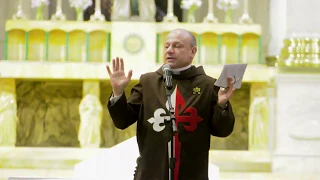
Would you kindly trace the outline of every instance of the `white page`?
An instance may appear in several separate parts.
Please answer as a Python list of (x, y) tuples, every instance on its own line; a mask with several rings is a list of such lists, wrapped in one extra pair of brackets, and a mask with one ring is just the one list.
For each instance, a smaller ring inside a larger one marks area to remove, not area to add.
[(242, 84), (242, 80), (247, 66), (247, 64), (226, 64), (223, 69), (219, 77), (215, 83), (215, 86), (226, 88), (228, 87), (228, 85), (227, 78), (230, 77), (233, 79), (235, 89), (240, 89)]

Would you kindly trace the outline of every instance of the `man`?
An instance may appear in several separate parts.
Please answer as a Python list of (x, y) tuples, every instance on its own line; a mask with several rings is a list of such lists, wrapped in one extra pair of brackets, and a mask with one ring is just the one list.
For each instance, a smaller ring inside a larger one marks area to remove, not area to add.
[[(228, 87), (224, 90), (220, 89), (214, 85), (216, 79), (214, 79), (206, 75), (202, 67), (196, 67), (192, 65), (192, 61), (196, 54), (197, 50), (195, 37), (188, 31), (181, 29), (175, 29), (168, 34), (165, 44), (165, 61), (172, 69), (172, 83), (173, 85), (171, 99), (174, 109), (178, 133), (174, 135), (174, 151), (176, 160), (174, 170), (174, 180), (208, 180), (208, 157), (210, 145), (210, 135), (221, 137), (225, 137), (231, 134), (233, 130), (235, 120), (229, 100), (234, 91), (232, 79), (228, 78)], [(117, 58), (112, 60), (112, 73), (108, 65), (107, 68), (113, 90), (108, 106), (109, 112), (116, 127), (123, 130), (137, 121), (137, 140), (141, 157), (139, 159), (135, 176), (135, 180), (169, 180), (168, 142), (172, 139), (172, 129), (170, 124), (165, 124), (165, 116), (169, 115), (167, 104), (166, 92), (164, 87), (163, 74), (161, 68), (155, 72), (147, 73), (141, 76), (138, 84), (133, 87), (129, 98), (127, 99), (124, 93), (124, 89), (130, 81), (132, 74), (131, 69), (126, 77), (124, 70), (124, 60)]]

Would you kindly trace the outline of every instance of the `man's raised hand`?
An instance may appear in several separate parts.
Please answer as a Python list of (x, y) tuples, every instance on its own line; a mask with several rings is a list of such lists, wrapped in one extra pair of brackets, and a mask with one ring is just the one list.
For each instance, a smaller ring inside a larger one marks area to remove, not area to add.
[(106, 68), (110, 78), (110, 82), (113, 89), (113, 94), (114, 96), (118, 96), (122, 94), (123, 93), (126, 86), (127, 86), (131, 79), (132, 75), (132, 70), (129, 70), (127, 77), (125, 74), (124, 67), (124, 62), (122, 58), (117, 57), (116, 59), (112, 59), (112, 73), (109, 66), (107, 64)]

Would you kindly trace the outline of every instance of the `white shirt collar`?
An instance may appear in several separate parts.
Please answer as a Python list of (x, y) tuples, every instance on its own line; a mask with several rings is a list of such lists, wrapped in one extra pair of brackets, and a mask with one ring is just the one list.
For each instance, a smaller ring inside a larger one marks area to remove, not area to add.
[(185, 70), (191, 67), (192, 65), (191, 64), (185, 67), (175, 69), (171, 69), (172, 73), (175, 74), (180, 74), (180, 72)]

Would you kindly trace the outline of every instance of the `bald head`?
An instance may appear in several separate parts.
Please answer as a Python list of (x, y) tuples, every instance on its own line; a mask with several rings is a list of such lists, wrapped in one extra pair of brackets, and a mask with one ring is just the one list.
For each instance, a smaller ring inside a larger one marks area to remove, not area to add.
[(170, 65), (171, 68), (174, 69), (185, 67), (191, 64), (195, 55), (197, 51), (197, 47), (196, 46), (197, 44), (195, 36), (190, 32), (184, 29), (175, 29), (170, 32), (167, 36), (165, 41), (164, 46), (165, 51), (164, 52), (165, 62)]
[(197, 42), (195, 37), (191, 32), (184, 29), (178, 28), (179, 29), (175, 29), (171, 31), (170, 32), (168, 36), (173, 34), (175, 35), (179, 35), (183, 36), (189, 40), (190, 41), (190, 45), (191, 47), (195, 47), (197, 46)]

